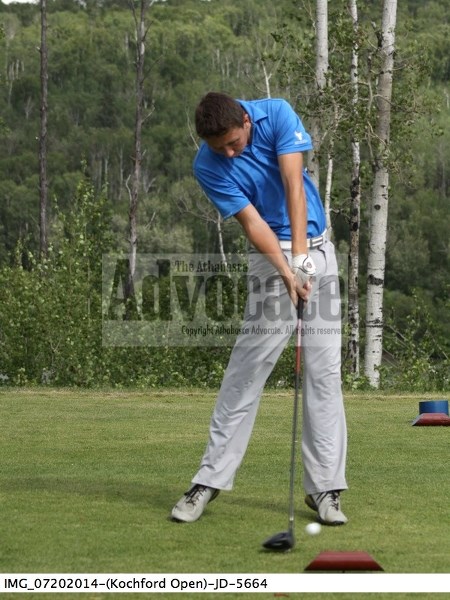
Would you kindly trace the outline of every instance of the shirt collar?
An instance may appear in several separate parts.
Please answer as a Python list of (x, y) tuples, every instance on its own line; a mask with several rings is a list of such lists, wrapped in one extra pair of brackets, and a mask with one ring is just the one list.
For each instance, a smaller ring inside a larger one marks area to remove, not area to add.
[(246, 113), (250, 116), (252, 123), (256, 122), (262, 119), (267, 118), (267, 113), (258, 106), (253, 103), (238, 99), (239, 104), (242, 106)]

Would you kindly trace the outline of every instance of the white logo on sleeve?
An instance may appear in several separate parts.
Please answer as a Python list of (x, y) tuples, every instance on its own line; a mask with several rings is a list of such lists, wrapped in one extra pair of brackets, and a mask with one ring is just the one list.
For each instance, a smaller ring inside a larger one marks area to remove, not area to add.
[(302, 142), (303, 140), (303, 135), (301, 131), (295, 131), (294, 133), (298, 141), (294, 143), (298, 144)]

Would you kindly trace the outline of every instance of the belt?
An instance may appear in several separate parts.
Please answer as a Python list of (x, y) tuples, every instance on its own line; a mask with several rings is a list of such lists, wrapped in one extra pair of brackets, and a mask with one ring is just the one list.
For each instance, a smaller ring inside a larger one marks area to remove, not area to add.
[(319, 236), (311, 238), (308, 238), (307, 241), (308, 248), (315, 248), (322, 245), (326, 240), (326, 230), (325, 232)]
[[(307, 239), (307, 246), (309, 249), (316, 248), (320, 246), (325, 242), (327, 238), (326, 234), (326, 230), (319, 236), (313, 237)], [(280, 245), (283, 250), (291, 250), (291, 241), (287, 240), (280, 240)]]

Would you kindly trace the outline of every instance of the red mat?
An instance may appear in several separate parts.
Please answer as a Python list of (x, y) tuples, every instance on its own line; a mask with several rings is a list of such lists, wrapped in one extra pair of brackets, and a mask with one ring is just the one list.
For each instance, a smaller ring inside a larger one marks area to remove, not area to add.
[(319, 554), (305, 569), (305, 571), (383, 571), (382, 567), (366, 552), (358, 551), (349, 552), (327, 551)]
[(421, 413), (413, 422), (413, 426), (450, 426), (450, 417), (444, 413)]

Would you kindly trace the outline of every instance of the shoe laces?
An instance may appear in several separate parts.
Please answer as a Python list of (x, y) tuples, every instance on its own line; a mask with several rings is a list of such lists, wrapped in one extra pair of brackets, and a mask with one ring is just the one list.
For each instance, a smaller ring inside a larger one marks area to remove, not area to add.
[(338, 492), (334, 491), (330, 492), (331, 503), (334, 509), (338, 510), (340, 509), (339, 501), (340, 497)]
[(325, 497), (328, 497), (330, 501), (331, 506), (336, 510), (340, 510), (339, 502), (340, 498), (339, 492), (335, 491), (331, 491), (327, 492), (322, 493), (318, 496), (316, 504), (320, 504)]
[(188, 503), (194, 505), (198, 502), (200, 495), (204, 494), (207, 488), (206, 486), (196, 485), (195, 486), (191, 488), (188, 492), (185, 493), (186, 499), (186, 503)]

